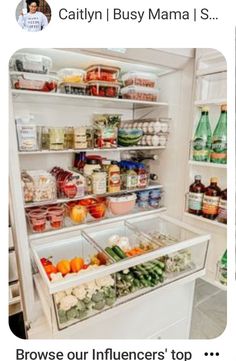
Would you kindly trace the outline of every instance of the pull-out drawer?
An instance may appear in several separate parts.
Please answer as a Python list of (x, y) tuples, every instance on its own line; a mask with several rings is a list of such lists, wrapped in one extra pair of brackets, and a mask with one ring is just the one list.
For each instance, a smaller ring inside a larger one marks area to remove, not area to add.
[[(141, 218), (137, 218), (127, 222), (121, 221), (103, 225), (90, 227), (76, 237), (45, 242), (41, 240), (33, 241), (32, 248), (35, 261), (40, 273), (51, 309), (50, 313), (52, 317), (53, 332), (74, 326), (76, 322), (85, 324), (93, 322), (92, 316), (98, 316), (99, 313), (112, 312), (125, 304), (127, 309), (129, 303), (145, 295), (147, 300), (152, 297), (152, 293), (178, 283), (187, 278), (197, 276), (204, 273), (206, 257), (208, 248), (209, 235), (182, 222), (164, 215), (155, 214)], [(56, 273), (50, 275), (46, 273), (47, 268), (43, 264), (46, 258), (50, 261)], [(85, 267), (74, 269), (72, 259), (77, 257), (85, 263)], [(108, 247), (115, 252), (118, 243), (124, 257), (117, 258), (106, 248)], [(137, 254), (132, 254), (132, 247), (142, 250)], [(64, 271), (57, 263), (63, 260), (63, 266), (68, 269)], [(152, 243), (152, 248), (145, 248)]]

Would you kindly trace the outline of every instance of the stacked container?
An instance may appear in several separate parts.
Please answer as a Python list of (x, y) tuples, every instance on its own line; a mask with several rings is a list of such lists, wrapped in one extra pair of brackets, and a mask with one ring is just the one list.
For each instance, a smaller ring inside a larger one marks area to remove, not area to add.
[(158, 78), (155, 74), (143, 72), (127, 72), (122, 76), (122, 80), (124, 84), (124, 88), (122, 88), (121, 93), (123, 99), (127, 99), (145, 101), (154, 101), (154, 102), (158, 101), (159, 97)]

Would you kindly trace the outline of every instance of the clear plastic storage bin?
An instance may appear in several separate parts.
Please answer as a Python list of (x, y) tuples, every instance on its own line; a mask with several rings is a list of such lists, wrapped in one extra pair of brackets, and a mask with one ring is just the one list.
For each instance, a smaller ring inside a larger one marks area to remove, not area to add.
[(144, 101), (154, 101), (154, 102), (158, 101), (159, 97), (159, 89), (150, 88), (146, 87), (134, 86), (127, 86), (129, 87), (122, 88), (121, 91), (122, 98), (125, 99), (137, 100)]
[(77, 84), (76, 82), (74, 83), (64, 82), (60, 84), (59, 88), (59, 92), (64, 94), (79, 95), (86, 95), (86, 85), (78, 82)]
[(92, 96), (108, 97), (113, 98), (117, 98), (119, 93), (120, 87), (120, 85), (112, 83), (99, 81), (94, 81), (87, 83), (87, 95)]
[[(52, 317), (54, 318), (54, 322), (59, 330), (86, 319), (112, 307), (116, 302), (116, 288), (115, 277), (109, 274), (105, 276), (101, 274), (105, 267), (111, 264), (111, 260), (98, 248), (89, 242), (79, 234), (77, 237), (68, 239), (51, 242), (46, 242), (40, 245), (36, 241), (32, 243), (32, 248), (35, 262), (40, 273), (45, 287), (45, 290), (50, 300), (51, 304)], [(54, 273), (50, 273), (54, 267)], [(48, 260), (51, 264), (47, 265)]]
[(118, 81), (118, 80), (120, 69), (121, 68), (103, 65), (92, 65), (86, 69), (86, 81), (97, 81), (110, 82), (114, 82)]
[(158, 85), (158, 78), (155, 74), (151, 73), (139, 72), (127, 72), (129, 73), (125, 73), (122, 77), (122, 81), (123, 81), (125, 86), (129, 86), (132, 85), (145, 87), (156, 88)]
[(71, 68), (64, 68), (57, 72), (59, 80), (60, 83), (65, 83), (78, 84), (83, 83), (85, 75), (85, 71), (81, 69)]
[(10, 74), (11, 80), (11, 84), (13, 89), (24, 90), (36, 91), (49, 92), (55, 92), (57, 88), (57, 79), (55, 76), (39, 74), (24, 73), (18, 72), (11, 72)]
[(227, 98), (227, 73), (225, 72), (221, 72), (219, 73), (211, 74), (198, 77), (197, 81), (196, 100), (199, 101), (208, 101), (212, 100), (223, 99), (223, 100)]
[(17, 53), (12, 56), (12, 57), (10, 61), (10, 69), (15, 71), (32, 73), (43, 74), (48, 74), (52, 67), (52, 59), (46, 56), (33, 54), (25, 53)]

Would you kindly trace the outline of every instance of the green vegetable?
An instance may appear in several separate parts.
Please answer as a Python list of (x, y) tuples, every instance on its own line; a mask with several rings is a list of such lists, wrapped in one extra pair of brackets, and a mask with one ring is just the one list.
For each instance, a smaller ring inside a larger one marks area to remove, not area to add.
[(102, 292), (98, 292), (94, 294), (93, 293), (92, 300), (93, 302), (98, 303), (104, 300), (104, 294)]
[(116, 299), (117, 298), (106, 298), (105, 302), (107, 306), (111, 306), (115, 303)]
[(86, 308), (86, 306), (84, 302), (80, 300), (79, 300), (76, 306), (76, 309), (79, 311), (84, 311)]
[(117, 246), (114, 246), (113, 245), (112, 250), (119, 258), (123, 259), (127, 258), (126, 254), (124, 253), (120, 247), (116, 245)]
[(96, 303), (95, 302), (94, 309), (98, 310), (102, 310), (105, 306), (105, 300), (102, 300), (100, 301)]
[(117, 261), (117, 262), (121, 260), (121, 259), (110, 247), (106, 247), (105, 250), (108, 255), (112, 258), (113, 258), (113, 260)]
[(80, 311), (79, 314), (79, 318), (81, 319), (87, 317), (88, 313), (88, 311), (86, 310), (82, 310), (84, 311)]
[(91, 301), (92, 300), (88, 297), (85, 297), (83, 300), (83, 301), (86, 305), (90, 303)]
[(78, 315), (79, 315), (77, 310), (76, 307), (71, 308), (70, 310), (68, 310), (66, 314), (67, 314), (68, 321), (69, 320), (71, 320), (78, 317)]
[(67, 320), (66, 311), (62, 310), (59, 309), (58, 312), (59, 321), (60, 323), (64, 323), (68, 321)]

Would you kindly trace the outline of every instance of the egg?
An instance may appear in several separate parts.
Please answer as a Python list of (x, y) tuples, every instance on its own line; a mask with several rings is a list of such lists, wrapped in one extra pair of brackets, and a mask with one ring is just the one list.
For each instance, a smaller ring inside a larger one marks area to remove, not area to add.
[(144, 122), (142, 126), (142, 129), (144, 133), (147, 133), (148, 131), (148, 122)]
[(154, 131), (156, 134), (160, 132), (162, 128), (161, 127), (161, 123), (159, 122), (155, 122), (154, 127)]
[(155, 135), (153, 136), (152, 137), (151, 141), (153, 146), (158, 146), (159, 144), (159, 140), (160, 142), (159, 136)]
[(155, 133), (154, 132), (154, 127), (155, 123), (154, 122), (150, 122), (148, 126), (148, 132), (151, 134)]
[(168, 130), (168, 123), (163, 122), (162, 124), (161, 122), (161, 129), (163, 133), (166, 133)]

